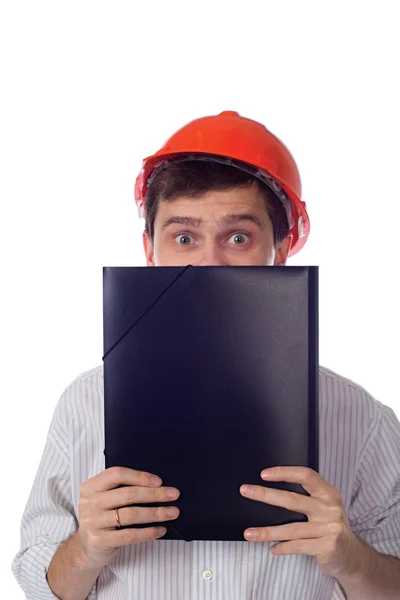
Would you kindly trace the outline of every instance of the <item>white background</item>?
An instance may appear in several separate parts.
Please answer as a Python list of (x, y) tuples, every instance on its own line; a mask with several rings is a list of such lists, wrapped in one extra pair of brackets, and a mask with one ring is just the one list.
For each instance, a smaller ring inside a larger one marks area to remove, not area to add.
[(24, 598), (9, 569), (19, 545), (19, 523), (42, 452), (52, 413), (62, 391), (78, 375), (102, 362), (102, 265), (144, 265), (141, 243), (142, 222), (137, 219), (132, 190), (143, 157), (156, 151), (177, 128), (194, 118), (230, 109), (265, 123), (293, 151), (302, 175), (304, 196), (311, 216), (312, 233), (306, 247), (289, 265), (320, 265), (320, 363), (358, 382), (400, 416), (398, 343), (399, 337), (399, 179), (400, 99), (398, 79), (400, 48), (396, 2), (267, 2), (158, 2), (3, 1), (0, 15), (1, 119), (1, 419), (1, 592), (8, 600)]

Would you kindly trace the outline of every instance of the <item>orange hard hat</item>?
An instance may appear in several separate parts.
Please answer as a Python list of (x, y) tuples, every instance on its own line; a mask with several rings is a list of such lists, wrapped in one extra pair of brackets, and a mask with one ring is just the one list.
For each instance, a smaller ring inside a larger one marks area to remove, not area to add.
[(301, 199), (301, 182), (297, 166), (291, 154), (282, 142), (260, 123), (241, 116), (236, 112), (225, 111), (217, 115), (196, 119), (183, 127), (173, 135), (159, 151), (143, 160), (142, 168), (136, 180), (135, 189), (135, 200), (141, 217), (145, 217), (145, 199), (147, 190), (153, 178), (166, 163), (172, 159), (193, 160), (191, 159), (210, 160), (227, 163), (247, 171), (266, 183), (282, 202), (286, 210), (290, 229), (293, 239), (289, 256), (296, 254), (306, 243), (310, 229), (310, 223), (305, 204)]

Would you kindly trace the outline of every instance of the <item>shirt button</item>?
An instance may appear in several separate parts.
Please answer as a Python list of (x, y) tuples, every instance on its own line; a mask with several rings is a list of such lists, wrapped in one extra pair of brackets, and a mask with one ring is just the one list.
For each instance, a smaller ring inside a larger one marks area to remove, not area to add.
[(211, 580), (213, 576), (213, 575), (212, 571), (208, 570), (205, 570), (202, 575), (205, 580)]

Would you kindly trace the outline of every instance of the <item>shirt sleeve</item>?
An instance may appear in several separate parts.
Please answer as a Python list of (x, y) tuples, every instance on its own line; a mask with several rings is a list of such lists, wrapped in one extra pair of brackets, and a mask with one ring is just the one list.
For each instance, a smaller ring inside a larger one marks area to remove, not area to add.
[[(27, 600), (58, 600), (48, 584), (46, 577), (49, 565), (56, 551), (65, 540), (77, 531), (78, 523), (71, 496), (70, 468), (68, 458), (68, 434), (65, 409), (63, 410), (63, 397), (61, 397), (53, 416), (43, 453), (21, 522), (21, 538), (20, 549), (12, 562), (12, 570), (20, 586), (25, 593)], [(96, 600), (96, 585), (95, 583), (87, 600)]]
[(393, 411), (388, 407), (377, 402), (377, 417), (370, 426), (360, 459), (359, 466), (356, 473), (349, 516), (349, 521), (355, 534), (366, 543), (381, 553), (400, 558), (400, 424)]

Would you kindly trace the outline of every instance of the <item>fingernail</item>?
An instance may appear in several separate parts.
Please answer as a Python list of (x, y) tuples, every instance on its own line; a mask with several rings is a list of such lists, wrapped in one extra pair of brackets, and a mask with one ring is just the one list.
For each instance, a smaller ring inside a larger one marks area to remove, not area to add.
[(177, 508), (173, 507), (167, 509), (166, 513), (168, 517), (175, 517), (179, 514), (179, 510)]
[(272, 474), (271, 470), (266, 470), (261, 473), (261, 477), (264, 479), (268, 479), (271, 478)]
[(157, 486), (161, 484), (162, 482), (162, 481), (159, 477), (155, 476), (152, 476), (150, 479), (150, 480), (153, 485), (157, 485)]
[(245, 537), (248, 539), (256, 539), (258, 536), (259, 535), (257, 530), (255, 529), (251, 529), (245, 532)]
[(244, 485), (240, 487), (241, 491), (241, 492), (247, 495), (251, 495), (253, 493), (254, 489), (254, 487), (250, 485)]
[(168, 497), (173, 499), (178, 497), (178, 490), (177, 490), (173, 488), (168, 488), (167, 491), (167, 495)]
[(157, 530), (157, 535), (160, 537), (165, 535), (167, 531), (167, 528), (163, 527), (158, 527)]

